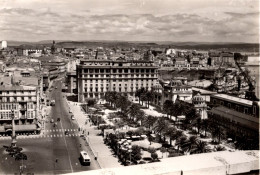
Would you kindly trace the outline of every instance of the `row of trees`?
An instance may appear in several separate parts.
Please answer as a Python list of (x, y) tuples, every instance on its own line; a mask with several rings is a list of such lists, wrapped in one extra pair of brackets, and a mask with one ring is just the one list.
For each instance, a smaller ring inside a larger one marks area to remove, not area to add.
[[(167, 117), (155, 117), (150, 115), (146, 116), (144, 112), (145, 111), (141, 110), (140, 104), (133, 103), (128, 100), (127, 97), (115, 92), (109, 92), (106, 95), (106, 99), (110, 104), (112, 106), (120, 108), (121, 115), (127, 117), (131, 121), (136, 123), (140, 126), (148, 130), (152, 133), (158, 134), (162, 140), (160, 141), (165, 141), (166, 136), (171, 140), (169, 145), (172, 145), (172, 141), (175, 141), (176, 144), (180, 142), (181, 144), (184, 141), (190, 143), (186, 140), (189, 138), (184, 139), (185, 136), (180, 129), (176, 129), (176, 125), (175, 121), (171, 120), (172, 116), (177, 116), (184, 115), (185, 119), (181, 123), (181, 127), (185, 130), (191, 130), (196, 127), (196, 132), (202, 136), (207, 137), (209, 133), (216, 143), (220, 143), (223, 138), (227, 138), (227, 136), (230, 132), (224, 127), (209, 119), (202, 120), (197, 112), (193, 106), (183, 102), (177, 99), (175, 103), (169, 100), (166, 100), (163, 106), (163, 111), (166, 113)], [(236, 140), (236, 144), (235, 145), (237, 149), (254, 149), (254, 145), (253, 140), (247, 139), (243, 136), (238, 136)], [(143, 96), (148, 93), (145, 89), (140, 89), (140, 93), (136, 93), (140, 98), (138, 99), (145, 101)], [(206, 143), (197, 141), (195, 145), (202, 147), (203, 144), (206, 149)], [(180, 143), (181, 150), (186, 150), (186, 147), (182, 147)], [(191, 154), (192, 153), (200, 151), (191, 151), (194, 149), (190, 149)], [(148, 137), (151, 142), (153, 137)], [(246, 144), (250, 142), (251, 144)]]
[(144, 101), (148, 102), (145, 104), (147, 104), (147, 108), (149, 108), (150, 102), (154, 99), (154, 95), (153, 91), (148, 91), (147, 89), (143, 88), (136, 90), (135, 96), (138, 97), (139, 101), (139, 105), (141, 101), (142, 104), (142, 106)]
[[(199, 142), (197, 138), (195, 143), (190, 141), (185, 134), (184, 136), (183, 131), (177, 129), (174, 125), (175, 123), (167, 117), (155, 117), (151, 115), (145, 115), (144, 111), (140, 109), (140, 105), (135, 103), (131, 103), (126, 97), (116, 92), (108, 92), (105, 97), (108, 102), (109, 102), (111, 106), (116, 107), (121, 109), (120, 111), (130, 120), (139, 124), (139, 126), (144, 128), (150, 132), (159, 135), (160, 141), (165, 142), (167, 136), (170, 140), (170, 145), (171, 147), (174, 140), (177, 145), (178, 142), (178, 150), (180, 147), (182, 151), (187, 151), (192, 153), (196, 152), (207, 152), (207, 146), (206, 142)], [(208, 120), (201, 121), (199, 116), (197, 114), (195, 109), (185, 106), (181, 102), (177, 100), (177, 101), (174, 105), (172, 101), (165, 101), (164, 108), (168, 117), (172, 115), (176, 116), (181, 115), (185, 115), (186, 119), (182, 122), (185, 124), (185, 128), (189, 128), (196, 125), (198, 129), (199, 128), (203, 128), (207, 134), (208, 124)], [(194, 147), (194, 144), (198, 147), (197, 151), (193, 151), (193, 149), (186, 149), (189, 148)], [(148, 138), (151, 144), (154, 138), (150, 136)], [(143, 95), (147, 93), (144, 89), (141, 89)], [(215, 134), (218, 135), (220, 140), (222, 133)], [(140, 99), (145, 99), (140, 96), (139, 100)], [(205, 147), (202, 150), (202, 144)], [(203, 127), (201, 126), (203, 122)], [(190, 146), (191, 143), (193, 146)]]

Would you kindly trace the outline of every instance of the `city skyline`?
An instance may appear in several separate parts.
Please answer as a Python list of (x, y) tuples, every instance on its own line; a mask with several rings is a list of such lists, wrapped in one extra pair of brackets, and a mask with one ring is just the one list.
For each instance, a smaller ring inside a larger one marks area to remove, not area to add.
[(191, 1), (185, 0), (180, 2), (164, 0), (160, 2), (156, 1), (137, 0), (131, 1), (127, 0), (123, 1), (114, 0), (106, 1), (85, 1), (81, 0), (73, 1), (40, 1), (32, 0), (12, 1), (0, 0), (2, 7), (0, 10), (0, 30), (2, 31), (0, 35), (0, 40), (32, 41), (51, 40), (108, 40), (131, 41), (161, 41), (184, 42), (232, 42), (255, 43), (259, 43), (259, 3), (257, 0), (237, 1), (229, 1), (223, 0), (219, 1), (213, 0), (209, 1), (201, 0)]

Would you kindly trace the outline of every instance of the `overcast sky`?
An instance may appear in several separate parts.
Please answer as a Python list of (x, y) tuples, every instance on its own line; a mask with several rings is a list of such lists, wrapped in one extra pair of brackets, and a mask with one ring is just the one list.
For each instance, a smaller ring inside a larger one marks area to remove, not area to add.
[(138, 41), (172, 41), (177, 42), (181, 41), (208, 42), (259, 42), (259, 0), (0, 0), (0, 40), (32, 41), (49, 40), (115, 40)]

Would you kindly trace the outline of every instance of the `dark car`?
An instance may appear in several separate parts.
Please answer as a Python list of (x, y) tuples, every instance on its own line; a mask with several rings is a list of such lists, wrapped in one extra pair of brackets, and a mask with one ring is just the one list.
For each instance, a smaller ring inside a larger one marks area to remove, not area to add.
[(57, 118), (58, 123), (60, 120), (60, 118)]
[(64, 132), (65, 135), (69, 135), (69, 132), (67, 131)]

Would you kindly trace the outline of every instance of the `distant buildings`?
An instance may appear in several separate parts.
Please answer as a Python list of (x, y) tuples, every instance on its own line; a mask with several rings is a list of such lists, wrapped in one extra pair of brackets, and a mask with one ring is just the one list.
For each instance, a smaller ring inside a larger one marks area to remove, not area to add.
[(156, 83), (157, 77), (157, 68), (152, 61), (129, 61), (119, 57), (116, 61), (108, 60), (81, 60), (80, 64), (77, 67), (77, 78), (78, 100), (80, 102), (85, 102), (86, 99), (93, 98), (99, 98), (104, 97), (106, 91), (114, 91), (123, 93), (135, 96), (136, 89), (145, 88), (151, 91), (151, 87)]
[(17, 55), (20, 56), (24, 56), (39, 57), (42, 55), (42, 52), (44, 48), (43, 46), (36, 46), (26, 45), (22, 45), (16, 48), (17, 52)]
[(234, 55), (233, 53), (229, 52), (224, 52), (214, 51), (210, 51), (208, 55), (209, 55), (210, 62), (210, 66), (224, 66), (233, 67), (235, 66)]
[(3, 49), (7, 48), (7, 41), (2, 41), (1, 44), (1, 49)]

